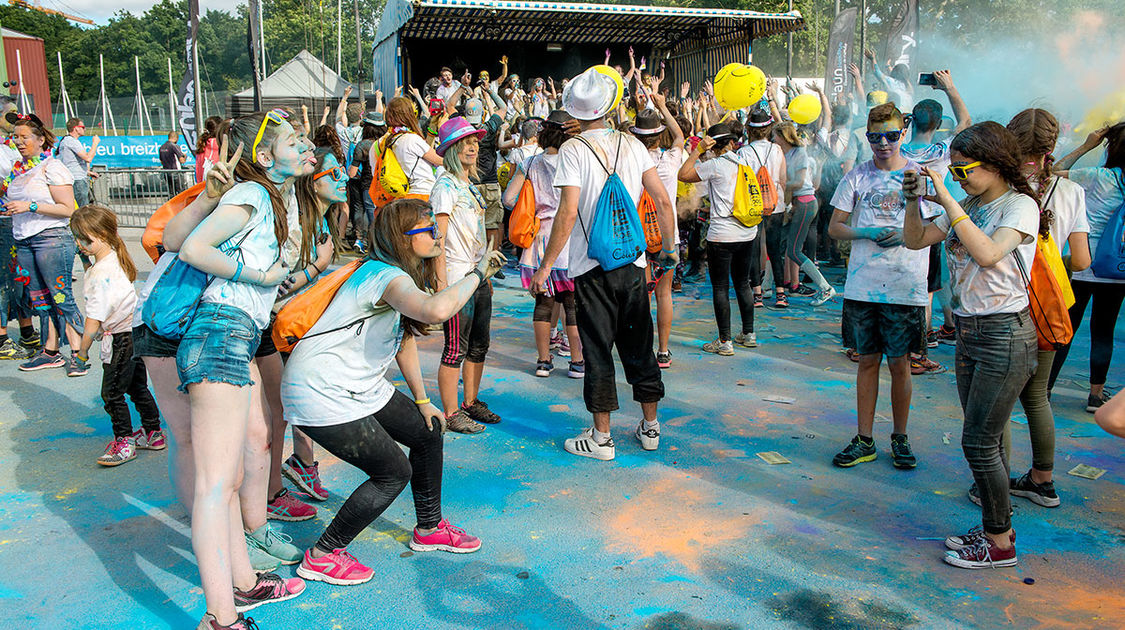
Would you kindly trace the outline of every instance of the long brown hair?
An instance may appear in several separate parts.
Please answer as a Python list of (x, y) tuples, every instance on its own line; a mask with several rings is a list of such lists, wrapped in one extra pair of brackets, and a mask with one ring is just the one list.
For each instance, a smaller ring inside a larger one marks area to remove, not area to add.
[(1052, 164), (1054, 160), (1052, 153), (1056, 145), (1059, 133), (1059, 125), (1056, 117), (1046, 110), (1035, 108), (1030, 108), (1022, 111), (1012, 118), (1007, 127), (1015, 136), (1021, 148), (1024, 161), (1043, 158), (1041, 166), (1035, 177), (1042, 187), (1050, 181)]
[[(270, 179), (266, 170), (253, 159), (253, 146), (255, 138), (266, 114), (260, 112), (234, 119), (230, 124), (228, 131), (230, 145), (237, 146), (240, 142), (245, 148), (234, 170), (235, 177), (240, 181), (258, 183), (265, 188), (269, 196), (274, 213), (274, 228), (278, 246), (282, 247), (288, 237), (287, 211), (285, 202), (276, 184)], [(279, 125), (271, 122), (266, 124), (262, 137), (258, 144), (259, 149), (267, 149), (272, 151), (277, 138)]]
[(1018, 192), (1027, 195), (1040, 207), (1040, 217), (1039, 236), (1046, 237), (1049, 233), (1054, 214), (1048, 208), (1042, 208), (1038, 193), (1032, 189), (1021, 169), (1023, 153), (1016, 136), (1005, 127), (994, 121), (986, 121), (974, 125), (959, 133), (951, 142), (951, 150), (991, 166), (1003, 180)]
[(70, 218), (70, 228), (76, 239), (89, 243), (94, 237), (106, 243), (114, 250), (123, 271), (131, 282), (136, 280), (137, 272), (135, 264), (118, 232), (118, 224), (116, 216), (112, 211), (101, 205), (89, 204), (74, 211)]
[[(424, 259), (417, 256), (412, 249), (412, 237), (404, 234), (417, 224), (432, 219), (432, 208), (429, 203), (418, 199), (401, 198), (391, 201), (379, 210), (369, 228), (370, 258), (398, 267), (404, 271), (412, 278), (419, 289), (429, 291), (437, 287), (436, 259)], [(414, 336), (428, 335), (426, 324), (403, 316), (404, 331)]]
[(325, 219), (320, 211), (320, 201), (315, 190), (314, 176), (323, 170), (326, 156), (334, 154), (329, 147), (320, 147), (315, 150), (316, 162), (313, 174), (298, 178), (295, 190), (297, 197), (301, 230), (301, 241), (298, 265), (305, 267), (317, 259), (316, 246), (324, 236), (331, 238), (333, 245), (333, 262), (343, 247), (337, 230), (338, 226), (337, 221), (327, 221), (328, 233), (320, 231)]
[(196, 148), (195, 152), (197, 155), (202, 154), (206, 151), (206, 145), (209, 140), (218, 136), (219, 129), (223, 122), (223, 118), (219, 116), (211, 116), (205, 119), (203, 132), (198, 136)]
[(387, 105), (384, 115), (386, 123), (388, 127), (406, 127), (419, 136), (423, 135), (414, 109), (414, 105), (411, 100), (405, 97), (396, 97), (391, 99)]

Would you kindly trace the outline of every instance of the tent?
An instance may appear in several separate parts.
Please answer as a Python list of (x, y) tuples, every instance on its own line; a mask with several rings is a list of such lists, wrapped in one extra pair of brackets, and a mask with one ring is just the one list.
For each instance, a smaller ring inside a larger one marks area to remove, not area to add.
[[(262, 108), (289, 107), (299, 111), (300, 105), (304, 104), (319, 117), (316, 121), (310, 120), (315, 126), (325, 105), (334, 108), (350, 84), (307, 50), (301, 50), (295, 57), (278, 68), (261, 82)], [(254, 112), (253, 87), (230, 96), (227, 110), (230, 117), (243, 116)]]
[(511, 58), (510, 70), (524, 76), (571, 76), (602, 60), (607, 45), (616, 51), (615, 63), (623, 63), (623, 51), (632, 44), (637, 50), (637, 58), (667, 59), (667, 86), (689, 81), (696, 87), (728, 62), (749, 62), (753, 39), (805, 29), (805, 21), (798, 11), (777, 13), (711, 8), (509, 0), (387, 0), (377, 32), (373, 53), (374, 85), (387, 93), (403, 83), (419, 87), (442, 66), (451, 66), (457, 75), (466, 67), (473, 71), (488, 69), (496, 75), (499, 55), (506, 54)]

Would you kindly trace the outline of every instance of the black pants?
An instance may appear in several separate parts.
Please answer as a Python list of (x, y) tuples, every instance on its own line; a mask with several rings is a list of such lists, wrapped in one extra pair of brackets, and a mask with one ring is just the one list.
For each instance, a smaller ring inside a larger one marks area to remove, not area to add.
[(619, 408), (617, 397), (612, 349), (615, 344), (628, 382), (632, 387), (634, 400), (640, 403), (656, 402), (663, 398), (664, 390), (660, 370), (653, 351), (653, 325), (644, 271), (632, 264), (607, 272), (598, 266), (575, 279), (577, 322), (586, 368), (583, 390), (584, 401), (589, 412), (612, 412)]
[(576, 313), (574, 291), (559, 291), (553, 296), (548, 296), (544, 294), (536, 294), (533, 312), (533, 322), (551, 322), (555, 304), (562, 304), (565, 326), (576, 326)]
[(729, 289), (732, 280), (734, 285), (742, 322), (742, 330), (743, 334), (754, 332), (754, 309), (751, 279), (757, 277), (760, 258), (760, 242), (757, 237), (751, 241), (726, 243), (722, 242), (709, 242), (710, 252), (709, 274), (713, 292), (713, 303), (720, 341), (729, 341), (731, 337)]
[(817, 198), (819, 209), (816, 222), (818, 237), (816, 259), (836, 263), (842, 262), (842, 257), (836, 240), (828, 236), (828, 229), (834, 209), (831, 205), (831, 198), (836, 188), (836, 184), (826, 184), (822, 182), (822, 186), (817, 192)]
[(785, 223), (786, 215), (778, 209), (772, 214), (765, 218), (760, 225), (765, 225), (765, 236), (767, 253), (773, 273), (775, 286), (785, 288), (786, 284), (785, 277), (786, 245), (786, 238), (788, 229)]
[[(383, 513), (409, 482), (412, 488), (418, 527), (424, 529), (437, 527), (441, 519), (441, 486), (443, 463), (443, 443), (438, 419), (432, 420), (433, 430), (428, 429), (417, 407), (409, 397), (396, 390), (390, 401), (376, 413), (348, 423), (330, 426), (300, 426), (301, 430), (318, 444), (342, 460), (358, 468), (369, 476), (347, 499), (315, 545), (321, 550), (330, 553), (335, 549), (344, 548), (369, 525)], [(400, 443), (409, 449), (409, 457), (403, 454)]]
[(464, 360), (475, 363), (484, 363), (490, 344), (490, 325), (492, 310), (491, 286), (485, 281), (476, 290), (473, 296), (462, 308), (459, 312), (443, 324), (445, 343), (440, 365), (459, 368)]
[(160, 430), (159, 409), (147, 385), (147, 373), (141, 359), (133, 357), (133, 341), (131, 331), (112, 334), (112, 355), (110, 363), (103, 363), (103, 374), (101, 392), (105, 411), (110, 415), (115, 438), (127, 437), (133, 433), (131, 414), (124, 395), (128, 394), (141, 417), (141, 424), (145, 431)]
[[(1075, 279), (1071, 284), (1077, 301), (1069, 310), (1072, 325), (1076, 335), (1087, 307), (1092, 301), (1092, 309), (1090, 319), (1090, 383), (1096, 385), (1105, 385), (1112, 357), (1115, 328), (1122, 304), (1125, 299), (1125, 284), (1115, 283), (1089, 282)], [(1052, 389), (1060, 371), (1067, 358), (1070, 348), (1069, 344), (1056, 352), (1048, 384), (1048, 390)]]

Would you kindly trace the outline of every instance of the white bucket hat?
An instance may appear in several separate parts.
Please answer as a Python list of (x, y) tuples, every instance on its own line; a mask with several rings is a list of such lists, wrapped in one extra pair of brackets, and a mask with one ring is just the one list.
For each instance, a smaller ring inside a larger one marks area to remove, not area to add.
[(610, 114), (619, 101), (618, 81), (603, 70), (596, 68), (589, 68), (569, 82), (564, 89), (562, 100), (563, 109), (577, 120), (597, 120)]

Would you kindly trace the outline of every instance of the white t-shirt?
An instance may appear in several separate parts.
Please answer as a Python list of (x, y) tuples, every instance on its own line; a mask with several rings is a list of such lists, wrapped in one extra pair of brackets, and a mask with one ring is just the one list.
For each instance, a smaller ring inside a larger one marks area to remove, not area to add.
[[(1069, 179), (1053, 176), (1042, 194), (1042, 203), (1051, 210), (1053, 215), (1051, 229), (1052, 236), (1061, 253), (1065, 248), (1069, 237), (1075, 233), (1089, 233), (1090, 229), (1087, 214), (1084, 189)], [(1034, 181), (1028, 180), (1034, 189), (1038, 187)]]
[(472, 184), (463, 181), (448, 173), (443, 173), (434, 185), (430, 200), (434, 215), (448, 215), (449, 219), (445, 234), (444, 245), (447, 283), (452, 284), (470, 273), (486, 253), (487, 240), (484, 222), (484, 209), (486, 204), (479, 198), (480, 194)]
[(379, 261), (369, 260), (359, 267), (341, 287), (319, 319), (296, 345), (286, 364), (281, 383), (281, 397), (286, 422), (299, 426), (332, 426), (357, 420), (381, 410), (394, 394), (394, 386), (384, 377), (400, 347), (403, 334), (400, 314), (387, 305), (377, 306), (388, 284), (397, 277), (407, 275), (403, 270)]
[(700, 185), (711, 200), (711, 214), (706, 239), (710, 242), (741, 242), (752, 241), (758, 235), (758, 226), (747, 227), (732, 216), (734, 191), (737, 177), (738, 159), (735, 154), (729, 152), (719, 156), (696, 164), (696, 171), (701, 179)]
[(950, 154), (951, 137), (940, 142), (924, 145), (902, 144), (900, 151), (903, 156), (925, 167), (933, 169), (939, 172), (944, 182), (948, 174), (948, 170), (951, 163)]
[[(537, 270), (546, 250), (553, 224), (553, 220), (557, 212), (561, 191), (554, 187), (554, 180), (558, 165), (558, 154), (541, 153), (525, 160), (520, 166), (520, 170), (531, 183), (535, 197), (536, 215), (540, 220), (540, 229), (531, 246), (523, 250), (520, 261), (522, 265)], [(566, 244), (551, 267), (556, 270), (567, 270), (569, 263), (569, 245)]]
[[(667, 150), (656, 148), (650, 149), (649, 151), (661, 180), (664, 185), (670, 201), (675, 209), (678, 186), (678, 172), (686, 158), (683, 147), (674, 146)], [(674, 244), (680, 244), (679, 230), (677, 228), (674, 235)]]
[[(1096, 254), (1099, 239), (1116, 210), (1125, 202), (1125, 183), (1122, 179), (1122, 170), (1094, 167), (1069, 170), (1069, 178), (1084, 189), (1089, 230), (1089, 244), (1092, 255)], [(1092, 282), (1125, 283), (1125, 280), (1106, 279), (1095, 276), (1090, 268), (1073, 274), (1073, 279)]]
[[(857, 239), (852, 242), (845, 288), (845, 298), (852, 300), (874, 303), (924, 306), (929, 300), (927, 289), (928, 249), (912, 250), (902, 245), (884, 248), (867, 239)], [(906, 205), (901, 189), (905, 170), (917, 170), (919, 165), (909, 160), (902, 170), (884, 171), (877, 168), (873, 161), (864, 162), (844, 175), (832, 199), (831, 204), (835, 209), (851, 214), (852, 228), (893, 228), (901, 230), (904, 224)], [(922, 200), (922, 215), (925, 220), (942, 214), (940, 206)]]
[(763, 139), (751, 143), (738, 150), (736, 156), (738, 161), (749, 166), (756, 173), (764, 163), (773, 181), (778, 194), (778, 206), (774, 213), (784, 212), (783, 191), (781, 187), (781, 175), (785, 169), (785, 162), (784, 155), (780, 148), (768, 140)]
[[(569, 263), (569, 276), (575, 278), (599, 266), (597, 261), (588, 256), (588, 230), (593, 220), (595, 207), (608, 177), (606, 170), (617, 173), (635, 205), (639, 203), (643, 187), (642, 178), (645, 172), (656, 167), (643, 143), (632, 136), (609, 129), (590, 129), (580, 134), (600, 153), (599, 157), (579, 139), (573, 138), (563, 144), (559, 152), (559, 163), (554, 182), (555, 187), (575, 186), (579, 188), (578, 215), (570, 240)], [(643, 251), (632, 264), (642, 268), (647, 265)]]
[[(236, 261), (241, 258), (245, 267), (266, 271), (279, 259), (279, 249), (274, 230), (274, 212), (268, 193), (262, 185), (252, 182), (240, 182), (233, 187), (219, 200), (219, 205), (242, 205), (251, 207), (251, 216), (245, 225), (217, 248)], [(268, 325), (271, 311), (278, 294), (278, 288), (274, 286), (265, 287), (240, 281), (236, 282), (216, 277), (202, 294), (201, 302), (222, 304), (236, 307), (249, 315), (261, 330)]]
[(449, 99), (461, 86), (460, 82), (454, 79), (449, 86), (442, 84), (439, 85), (436, 91), (436, 97), (448, 105)]
[(21, 155), (15, 148), (4, 143), (0, 143), (0, 178), (8, 177), (15, 163), (21, 159)]
[[(409, 182), (409, 193), (426, 195), (430, 194), (436, 178), (434, 168), (422, 157), (432, 149), (423, 138), (413, 133), (403, 133), (393, 140), (392, 149)], [(380, 142), (375, 142), (369, 154), (370, 164), (376, 164), (380, 149)], [(388, 137), (387, 142), (392, 141)]]
[[(960, 316), (977, 316), (1019, 312), (1028, 307), (1027, 283), (1013, 255), (1008, 255), (989, 268), (978, 265), (954, 232), (949, 231), (950, 221), (944, 213), (933, 222), (948, 233), (946, 241), (947, 260), (950, 273), (952, 298), (951, 303), (953, 312)], [(1034, 199), (1011, 190), (989, 204), (980, 204), (978, 196), (962, 199), (961, 204), (973, 223), (990, 237), (1001, 227), (1013, 228), (1025, 236), (1015, 250), (1026, 272), (1030, 273), (1036, 250), (1036, 237), (1039, 225), (1039, 209)]]
[(89, 166), (88, 162), (78, 155), (79, 152), (86, 152), (86, 147), (76, 138), (68, 134), (61, 138), (57, 151), (57, 158), (66, 165), (76, 180), (86, 179)]
[(103, 322), (101, 326), (103, 334), (100, 347), (101, 358), (104, 363), (112, 362), (112, 335), (131, 331), (133, 314), (137, 306), (137, 296), (133, 283), (129, 280), (121, 266), (116, 253), (112, 252), (103, 258), (97, 260), (85, 273), (83, 280), (83, 294), (85, 301), (85, 317)]
[[(60, 161), (53, 157), (48, 157), (35, 167), (13, 179), (7, 191), (6, 200), (35, 202), (39, 204), (55, 204), (49, 186), (73, 185), (74, 179), (68, 168)], [(69, 226), (69, 218), (52, 217), (38, 213), (24, 212), (12, 216), (14, 238), (21, 241), (48, 229)]]
[(794, 179), (804, 171), (803, 179), (791, 195), (794, 197), (812, 195), (816, 192), (813, 183), (816, 166), (810, 158), (806, 147), (800, 146), (792, 149), (785, 154), (788, 185), (792, 187)]
[(519, 167), (525, 164), (528, 157), (541, 154), (544, 150), (537, 144), (528, 144), (510, 150), (505, 160)]

